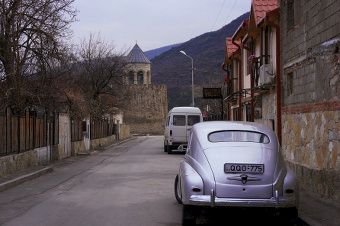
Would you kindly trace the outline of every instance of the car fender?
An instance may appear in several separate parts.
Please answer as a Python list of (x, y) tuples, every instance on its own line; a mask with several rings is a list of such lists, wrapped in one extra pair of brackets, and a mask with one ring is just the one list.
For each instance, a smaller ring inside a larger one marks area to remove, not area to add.
[[(203, 191), (204, 187), (202, 178), (201, 177), (187, 162), (183, 161), (180, 165), (180, 176), (179, 174), (180, 179), (180, 183), (182, 200), (183, 204), (187, 204), (189, 203), (189, 199), (191, 195), (203, 195)], [(194, 192), (193, 190), (194, 188), (200, 190), (200, 192)]]

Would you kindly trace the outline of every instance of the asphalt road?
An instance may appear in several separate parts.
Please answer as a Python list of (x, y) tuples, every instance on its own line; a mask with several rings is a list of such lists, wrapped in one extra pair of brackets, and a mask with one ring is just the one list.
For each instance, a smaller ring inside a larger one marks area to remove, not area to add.
[[(159, 136), (149, 136), (147, 137), (140, 137), (87, 157), (73, 157), (56, 164), (53, 172), (0, 193), (0, 224), (6, 225), (31, 226), (47, 225), (58, 226), (78, 225), (87, 226), (103, 225), (126, 226), (130, 225), (151, 226), (155, 225), (172, 226), (181, 225), (182, 207), (176, 203), (173, 193), (173, 182), (183, 155), (179, 154), (169, 155), (163, 152), (163, 138)], [(306, 225), (302, 222), (278, 218), (269, 214), (252, 210), (234, 210), (219, 209), (203, 211), (197, 223), (203, 225)]]

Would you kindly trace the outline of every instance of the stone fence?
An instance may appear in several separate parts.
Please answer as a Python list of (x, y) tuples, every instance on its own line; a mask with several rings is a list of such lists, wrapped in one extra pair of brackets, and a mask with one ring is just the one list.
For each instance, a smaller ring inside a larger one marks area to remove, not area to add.
[[(58, 142), (54, 143), (46, 142), (45, 146), (31, 149), (23, 152), (11, 153), (0, 157), (0, 178), (8, 176), (8, 175), (22, 171), (28, 168), (35, 167), (41, 165), (46, 165), (53, 161), (56, 161), (83, 153), (89, 153), (91, 149), (97, 149), (111, 144), (117, 141), (126, 139), (130, 137), (130, 129), (128, 125), (119, 125), (117, 131), (111, 132), (115, 134), (104, 137), (95, 139), (91, 139), (91, 133), (90, 129), (92, 125), (90, 127), (90, 120), (88, 119), (84, 121), (84, 126), (85, 130), (82, 134), (82, 139), (77, 139), (73, 142), (71, 137), (72, 131), (71, 120), (68, 114), (59, 114), (57, 122), (58, 122), (58, 128), (56, 129), (57, 133), (52, 135), (57, 137)], [(50, 132), (48, 132), (46, 139), (49, 141)], [(110, 129), (114, 129), (109, 127)]]

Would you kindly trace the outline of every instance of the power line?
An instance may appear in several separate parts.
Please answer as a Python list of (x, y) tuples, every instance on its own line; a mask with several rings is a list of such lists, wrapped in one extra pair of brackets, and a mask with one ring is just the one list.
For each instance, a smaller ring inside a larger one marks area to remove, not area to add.
[(231, 13), (234, 9), (236, 5), (237, 1), (238, 0), (234, 0), (233, 6), (232, 7), (230, 11), (227, 15), (227, 17), (225, 21), (227, 22), (231, 14)]
[(212, 32), (220, 15), (223, 9), (224, 5), (226, 1), (227, 0), (224, 0), (216, 17), (212, 27), (211, 30)]

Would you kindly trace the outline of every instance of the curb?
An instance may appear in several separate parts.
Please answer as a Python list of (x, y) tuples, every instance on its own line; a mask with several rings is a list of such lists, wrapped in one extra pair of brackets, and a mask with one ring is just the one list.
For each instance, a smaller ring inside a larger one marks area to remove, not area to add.
[(45, 174), (49, 173), (53, 171), (53, 168), (51, 167), (45, 167), (45, 168), (38, 170), (28, 174), (23, 175), (11, 180), (4, 182), (0, 184), (0, 192), (4, 191), (8, 189), (16, 186), (27, 181), (41, 176)]
[(309, 217), (302, 214), (298, 216), (300, 217), (299, 218), (309, 225), (310, 226), (322, 226), (324, 225), (319, 222)]

